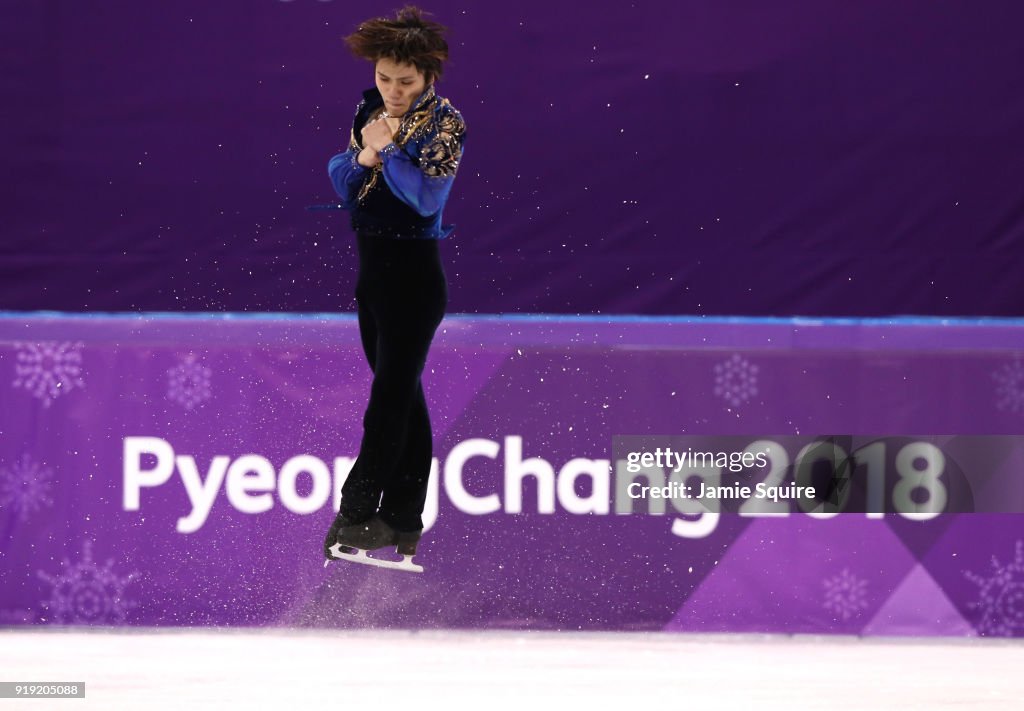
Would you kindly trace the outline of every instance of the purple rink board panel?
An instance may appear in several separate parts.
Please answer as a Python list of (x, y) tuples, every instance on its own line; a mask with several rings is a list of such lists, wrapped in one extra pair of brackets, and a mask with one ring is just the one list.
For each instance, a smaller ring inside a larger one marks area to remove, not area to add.
[[(627, 435), (737, 438), (841, 436), (917, 437), (1020, 435), (1024, 426), (1024, 322), (1017, 320), (878, 319), (858, 320), (683, 318), (448, 317), (438, 332), (423, 376), (434, 426), (436, 459), (418, 562), (427, 569), (422, 576), (336, 562), (323, 568), (322, 537), (333, 516), (338, 489), (357, 451), (370, 377), (353, 316), (0, 314), (0, 576), (0, 624), (27, 624), (481, 628), (1023, 636), (1024, 626), (1024, 526), (1016, 513), (947, 513), (921, 520), (898, 513), (847, 513), (820, 519), (791, 506), (776, 516), (658, 514), (652, 499), (616, 514), (616, 469), (611, 466), (613, 437)], [(1024, 470), (1019, 447), (994, 456), (983, 500), (1020, 497), (1012, 472)]]

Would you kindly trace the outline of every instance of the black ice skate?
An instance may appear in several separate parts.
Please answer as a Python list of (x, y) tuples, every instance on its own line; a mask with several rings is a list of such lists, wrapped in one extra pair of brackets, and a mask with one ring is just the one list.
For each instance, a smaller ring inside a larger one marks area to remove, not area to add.
[[(394, 529), (378, 517), (374, 517), (360, 524), (342, 526), (337, 531), (336, 542), (328, 547), (329, 557), (325, 564), (325, 568), (331, 559), (346, 560), (357, 563), (412, 572), (423, 572), (423, 567), (412, 562), (412, 558), (415, 554), (420, 532), (401, 532)], [(397, 554), (402, 555), (402, 561), (397, 561), (368, 556), (366, 551), (377, 550), (395, 545)]]

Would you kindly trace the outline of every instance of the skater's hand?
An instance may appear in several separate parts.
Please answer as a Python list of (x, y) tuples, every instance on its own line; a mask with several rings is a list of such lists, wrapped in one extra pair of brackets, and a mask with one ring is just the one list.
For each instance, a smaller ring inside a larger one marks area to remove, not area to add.
[(365, 167), (370, 168), (381, 162), (381, 158), (373, 148), (366, 147), (357, 155), (357, 162)]
[(386, 119), (378, 118), (366, 124), (362, 129), (361, 134), (363, 145), (372, 149), (376, 152), (380, 150), (392, 142), (394, 135), (398, 128), (399, 123), (399, 119)]

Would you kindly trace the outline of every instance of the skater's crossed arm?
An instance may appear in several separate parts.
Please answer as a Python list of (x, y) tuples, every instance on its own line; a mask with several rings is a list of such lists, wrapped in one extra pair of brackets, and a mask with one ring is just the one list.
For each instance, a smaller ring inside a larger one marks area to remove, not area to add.
[[(357, 197), (368, 170), (381, 161), (375, 148), (361, 145), (356, 139), (354, 125), (350, 135), (348, 148), (345, 152), (334, 155), (328, 162), (328, 174), (344, 209), (351, 209), (357, 204)], [(365, 102), (360, 102), (356, 109), (356, 120), (363, 109)], [(365, 142), (365, 133), (360, 133)]]
[(357, 202), (356, 198), (368, 168), (357, 161), (362, 148), (350, 145), (349, 149), (332, 157), (328, 164), (328, 172), (334, 188), (344, 209), (352, 209)]
[(460, 113), (453, 109), (436, 120), (434, 129), (416, 146), (399, 147), (390, 142), (382, 147), (383, 173), (387, 185), (396, 196), (422, 216), (429, 217), (442, 209), (449, 195), (464, 148), (465, 124)]

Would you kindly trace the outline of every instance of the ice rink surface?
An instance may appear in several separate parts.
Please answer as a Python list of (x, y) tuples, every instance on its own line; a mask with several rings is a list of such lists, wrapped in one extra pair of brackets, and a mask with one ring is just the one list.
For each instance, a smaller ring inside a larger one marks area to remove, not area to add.
[(567, 704), (566, 708), (638, 708), (638, 704), (681, 709), (969, 709), (1024, 709), (1024, 645), (1021, 641), (953, 639), (936, 640), (750, 635), (686, 635), (669, 633), (324, 631), (279, 629), (126, 630), (9, 628), (0, 631), (0, 681), (77, 681), (86, 683), (86, 699), (0, 700), (0, 708), (51, 709), (444, 709), (520, 708), (541, 709)]

